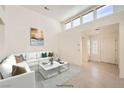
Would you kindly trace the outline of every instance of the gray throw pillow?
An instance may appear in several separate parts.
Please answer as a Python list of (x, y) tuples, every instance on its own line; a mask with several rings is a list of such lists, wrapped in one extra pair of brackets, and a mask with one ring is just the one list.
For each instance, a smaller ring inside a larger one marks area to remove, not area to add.
[(18, 66), (14, 65), (12, 67), (12, 76), (14, 76), (22, 74), (27, 72), (25, 68), (23, 67)]
[(4, 79), (0, 71), (0, 80), (3, 79)]
[(25, 61), (23, 55), (19, 55), (21, 56), (15, 56), (16, 62), (17, 63), (19, 63)]

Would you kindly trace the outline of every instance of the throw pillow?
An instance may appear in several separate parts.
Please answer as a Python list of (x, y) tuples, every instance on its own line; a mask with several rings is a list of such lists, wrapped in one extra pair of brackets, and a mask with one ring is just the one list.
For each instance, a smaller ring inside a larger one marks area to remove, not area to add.
[(12, 67), (12, 76), (20, 75), (21, 74), (26, 73), (26, 69), (23, 67), (18, 66), (14, 65)]
[(24, 59), (23, 55), (19, 55), (21, 56), (15, 56), (16, 60), (16, 63), (19, 63), (24, 61)]
[(4, 79), (9, 77), (10, 75), (11, 77), (12, 67), (14, 65), (16, 65), (16, 60), (14, 55), (9, 55), (11, 56), (8, 56), (6, 60), (3, 60), (5, 61), (1, 64), (0, 65), (0, 73), (1, 71), (3, 78), (4, 76)]
[(3, 79), (4, 79), (0, 71), (0, 80)]
[(53, 57), (54, 55), (54, 53), (53, 52), (49, 52), (48, 57)]
[(42, 53), (41, 56), (43, 58), (47, 57), (47, 53), (45, 52), (46, 53)]

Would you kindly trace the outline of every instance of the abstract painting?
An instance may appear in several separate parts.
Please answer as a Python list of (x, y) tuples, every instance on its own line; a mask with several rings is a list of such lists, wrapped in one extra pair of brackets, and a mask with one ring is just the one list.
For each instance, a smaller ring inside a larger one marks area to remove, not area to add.
[(37, 46), (44, 45), (44, 35), (42, 30), (35, 28), (31, 28), (30, 37), (30, 45), (33, 46)]

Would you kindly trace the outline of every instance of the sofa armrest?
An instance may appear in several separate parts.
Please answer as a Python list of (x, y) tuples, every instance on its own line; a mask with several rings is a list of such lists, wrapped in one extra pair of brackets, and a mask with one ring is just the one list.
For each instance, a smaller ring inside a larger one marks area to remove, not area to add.
[(35, 72), (33, 71), (19, 75), (8, 78), (1, 80), (0, 81), (0, 87), (5, 88), (34, 88), (35, 86)]

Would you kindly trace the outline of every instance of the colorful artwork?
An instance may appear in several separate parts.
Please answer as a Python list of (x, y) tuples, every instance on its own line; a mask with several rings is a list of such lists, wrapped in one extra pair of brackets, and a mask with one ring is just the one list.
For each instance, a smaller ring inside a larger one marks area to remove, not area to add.
[(44, 36), (43, 31), (36, 28), (31, 28), (31, 32), (30, 41), (31, 45), (34, 46), (44, 45)]

